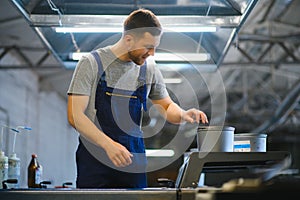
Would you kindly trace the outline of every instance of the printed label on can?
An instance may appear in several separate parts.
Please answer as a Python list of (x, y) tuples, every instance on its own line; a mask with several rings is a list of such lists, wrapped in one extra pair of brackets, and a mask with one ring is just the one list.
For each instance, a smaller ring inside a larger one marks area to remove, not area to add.
[(250, 140), (246, 140), (244, 141), (234, 141), (234, 152), (249, 152), (251, 151), (251, 147)]

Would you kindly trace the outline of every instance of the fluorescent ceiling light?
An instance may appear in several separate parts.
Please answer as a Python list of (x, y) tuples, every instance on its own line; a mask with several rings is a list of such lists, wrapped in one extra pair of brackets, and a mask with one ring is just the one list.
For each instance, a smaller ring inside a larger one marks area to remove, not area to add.
[[(120, 33), (124, 30), (123, 29), (122, 27), (56, 27), (55, 30), (58, 33), (71, 33), (69, 32), (76, 33)], [(165, 28), (164, 26), (164, 32), (216, 32), (217, 28), (212, 26), (205, 27), (197, 26), (182, 26), (170, 27), (166, 26)]]
[(146, 152), (146, 156), (149, 157), (173, 157), (175, 153), (174, 154), (174, 150), (168, 149), (147, 149), (145, 150)]
[(180, 78), (164, 78), (164, 83), (169, 84), (177, 84), (182, 83), (182, 79)]
[(206, 61), (210, 59), (210, 54), (204, 53), (157, 53), (154, 55), (154, 59), (157, 61), (166, 62), (170, 61), (175, 62), (197, 62)]
[[(155, 53), (154, 57), (154, 61), (155, 60), (159, 62), (201, 62), (210, 60), (210, 54), (206, 53)], [(88, 53), (86, 52), (73, 52), (75, 53), (70, 53), (69, 58), (73, 60), (78, 60), (84, 55)]]
[(75, 53), (70, 53), (69, 56), (70, 59), (75, 60), (80, 60), (82, 56), (86, 55), (87, 54), (89, 53), (87, 52), (73, 52)]
[(196, 26), (183, 26), (171, 27), (167, 27), (167, 25), (164, 29), (164, 32), (170, 32), (168, 31), (177, 32), (216, 32), (217, 30), (217, 28), (212, 26), (198, 26), (194, 25)]
[(215, 72), (218, 68), (219, 67), (215, 64), (214, 64), (202, 63), (204, 64), (198, 63), (157, 63), (158, 68), (163, 72), (176, 71), (186, 70), (189, 69), (193, 68), (198, 70), (200, 72), (206, 72), (210, 73), (211, 72)]
[(56, 27), (55, 30), (58, 33), (67, 33), (71, 32), (78, 33), (120, 33), (124, 30), (123, 29), (122, 27), (101, 27), (96, 28), (90, 27)]
[[(210, 73), (212, 72), (216, 72), (216, 71), (218, 68), (219, 67), (215, 64), (209, 64), (205, 63), (203, 64), (197, 63), (199, 64), (192, 63), (194, 64), (186, 63), (157, 63), (157, 67), (162, 71), (167, 71), (165, 72), (172, 71), (179, 71), (184, 70), (192, 68), (191, 67), (196, 69), (200, 72)], [(65, 61), (63, 62), (67, 70), (68, 69), (75, 69), (76, 65), (77, 65), (77, 61)], [(151, 119), (150, 123), (156, 124), (155, 123), (154, 119)], [(151, 124), (148, 125), (151, 126)], [(174, 82), (176, 81), (175, 79)]]

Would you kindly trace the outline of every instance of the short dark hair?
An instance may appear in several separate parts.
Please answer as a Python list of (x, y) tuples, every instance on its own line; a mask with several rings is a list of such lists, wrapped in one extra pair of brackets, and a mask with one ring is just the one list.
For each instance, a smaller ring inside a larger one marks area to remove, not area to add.
[(151, 35), (156, 36), (160, 35), (162, 31), (162, 28), (160, 23), (158, 19), (152, 11), (145, 9), (141, 8), (139, 9), (134, 11), (130, 13), (130, 14), (124, 22), (124, 33), (128, 32), (141, 33), (149, 32)]

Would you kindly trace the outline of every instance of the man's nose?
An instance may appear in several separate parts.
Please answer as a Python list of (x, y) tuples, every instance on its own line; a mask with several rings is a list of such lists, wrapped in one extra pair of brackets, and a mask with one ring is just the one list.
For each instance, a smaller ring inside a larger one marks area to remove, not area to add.
[(149, 48), (148, 55), (154, 56), (155, 52), (155, 48), (151, 48), (150, 50)]

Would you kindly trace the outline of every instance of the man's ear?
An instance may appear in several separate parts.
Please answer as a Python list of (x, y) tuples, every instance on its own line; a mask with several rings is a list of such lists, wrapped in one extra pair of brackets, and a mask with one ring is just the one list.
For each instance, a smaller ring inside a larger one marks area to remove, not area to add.
[(134, 39), (132, 35), (128, 34), (127, 33), (124, 37), (124, 40), (128, 50), (132, 48), (134, 44)]

